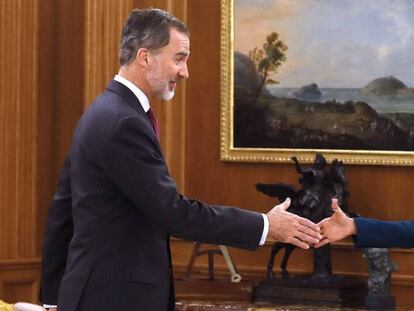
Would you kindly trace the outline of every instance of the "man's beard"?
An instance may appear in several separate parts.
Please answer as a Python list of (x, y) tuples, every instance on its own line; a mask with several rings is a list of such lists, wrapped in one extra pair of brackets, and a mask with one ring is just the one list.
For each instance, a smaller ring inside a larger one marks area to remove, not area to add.
[(162, 97), (160, 98), (166, 101), (171, 100), (174, 96), (175, 95), (175, 91), (173, 90), (172, 92), (169, 88), (168, 83), (167, 86), (163, 88), (162, 93), (158, 96)]
[(155, 67), (148, 75), (148, 80), (151, 86), (155, 91), (155, 94), (157, 97), (166, 101), (170, 100), (174, 97), (175, 93), (175, 90), (171, 90), (169, 86), (169, 81), (165, 82), (160, 71), (160, 67), (157, 63), (156, 69)]

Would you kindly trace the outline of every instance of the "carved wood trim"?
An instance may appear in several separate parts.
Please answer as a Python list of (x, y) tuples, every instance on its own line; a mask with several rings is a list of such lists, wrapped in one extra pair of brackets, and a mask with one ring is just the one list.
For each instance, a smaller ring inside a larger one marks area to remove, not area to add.
[(24, 301), (34, 303), (38, 303), (38, 297), (40, 278), (40, 258), (29, 258), (27, 259), (5, 260), (0, 260), (0, 297), (4, 300), (11, 303), (19, 301)]

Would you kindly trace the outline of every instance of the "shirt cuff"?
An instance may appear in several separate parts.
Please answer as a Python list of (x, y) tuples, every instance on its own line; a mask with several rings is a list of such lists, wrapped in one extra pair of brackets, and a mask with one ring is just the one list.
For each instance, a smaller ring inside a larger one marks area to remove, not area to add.
[(55, 305), (43, 304), (43, 306), (45, 309), (56, 308), (57, 308), (57, 305)]
[(262, 213), (263, 218), (264, 222), (263, 230), (261, 238), (259, 244), (260, 246), (264, 245), (268, 234), (269, 228), (269, 223), (268, 219), (266, 215)]

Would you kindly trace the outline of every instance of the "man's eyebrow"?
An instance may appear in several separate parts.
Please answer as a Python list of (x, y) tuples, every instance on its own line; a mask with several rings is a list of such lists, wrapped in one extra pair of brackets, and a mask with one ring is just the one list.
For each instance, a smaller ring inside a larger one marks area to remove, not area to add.
[(176, 56), (185, 56), (186, 57), (190, 55), (190, 52), (188, 51), (181, 51), (177, 53)]

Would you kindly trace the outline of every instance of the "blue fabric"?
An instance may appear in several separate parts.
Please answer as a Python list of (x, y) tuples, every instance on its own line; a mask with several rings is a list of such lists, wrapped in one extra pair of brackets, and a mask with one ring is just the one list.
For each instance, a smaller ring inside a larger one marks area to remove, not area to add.
[(355, 221), (357, 229), (357, 234), (354, 238), (354, 242), (357, 247), (382, 247), (386, 248), (393, 247), (411, 248), (414, 247), (414, 221), (383, 221), (366, 218), (355, 218)]

